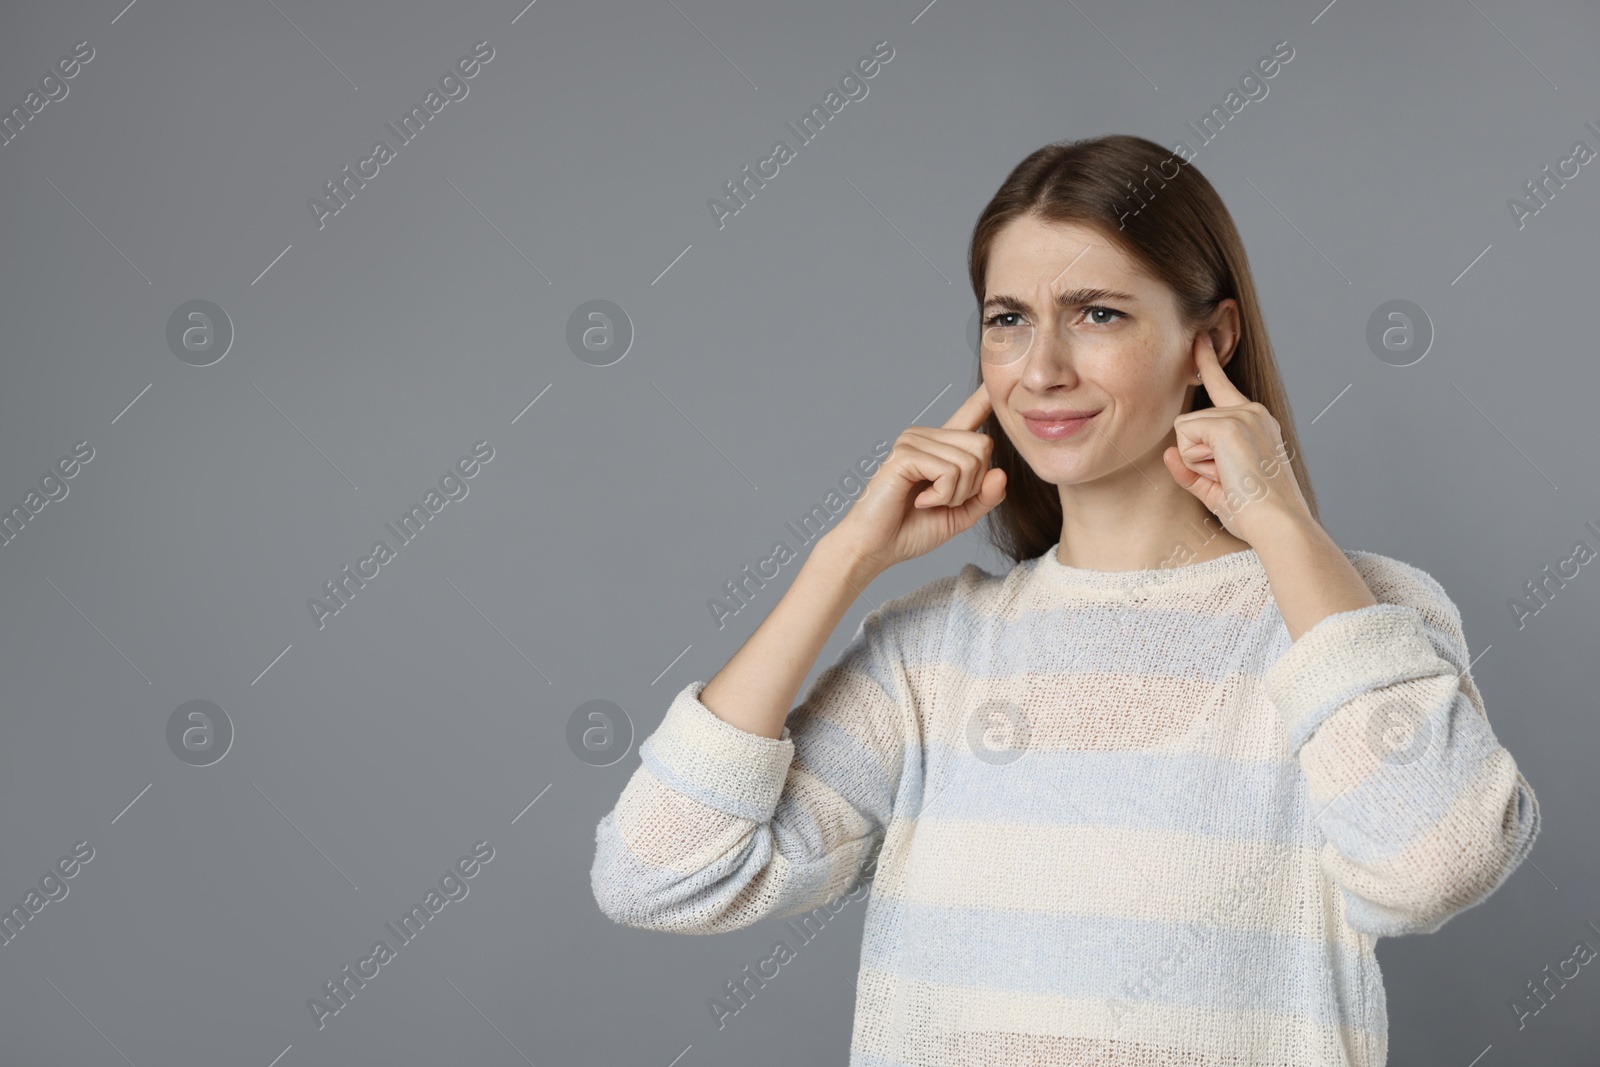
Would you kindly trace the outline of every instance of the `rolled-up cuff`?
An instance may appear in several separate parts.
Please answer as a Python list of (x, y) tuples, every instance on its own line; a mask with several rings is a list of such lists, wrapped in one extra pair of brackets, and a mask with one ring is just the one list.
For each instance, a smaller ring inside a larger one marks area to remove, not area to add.
[(1329, 615), (1299, 637), (1263, 675), (1263, 687), (1286, 728), (1290, 753), (1297, 753), (1324, 720), (1354, 698), (1378, 688), (1413, 679), (1455, 673), (1455, 669), (1437, 653), (1427, 635), (1420, 614), (1411, 606), (1382, 603)]
[(660, 726), (639, 746), (642, 764), (663, 783), (705, 805), (738, 817), (764, 823), (773, 816), (795, 752), (787, 724), (778, 740), (741, 730), (717, 716), (698, 699), (707, 681), (689, 682), (673, 699)]

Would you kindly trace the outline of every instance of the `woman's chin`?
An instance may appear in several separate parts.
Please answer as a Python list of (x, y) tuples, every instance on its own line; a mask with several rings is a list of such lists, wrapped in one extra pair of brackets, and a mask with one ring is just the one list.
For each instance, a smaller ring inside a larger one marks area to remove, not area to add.
[(1089, 464), (1077, 462), (1064, 462), (1058, 459), (1051, 459), (1043, 462), (1030, 462), (1030, 467), (1037, 476), (1046, 483), (1058, 486), (1075, 484), (1092, 480), (1098, 476)]

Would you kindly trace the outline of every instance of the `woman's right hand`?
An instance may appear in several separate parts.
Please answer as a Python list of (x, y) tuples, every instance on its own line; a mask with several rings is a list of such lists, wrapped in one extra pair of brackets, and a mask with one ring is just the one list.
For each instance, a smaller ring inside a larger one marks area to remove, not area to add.
[(899, 435), (891, 451), (854, 504), (831, 533), (850, 546), (858, 558), (879, 574), (894, 564), (928, 553), (971, 527), (1005, 498), (1005, 471), (990, 467), (994, 440), (978, 430), (993, 409), (985, 385), (980, 385), (941, 427), (911, 426)]

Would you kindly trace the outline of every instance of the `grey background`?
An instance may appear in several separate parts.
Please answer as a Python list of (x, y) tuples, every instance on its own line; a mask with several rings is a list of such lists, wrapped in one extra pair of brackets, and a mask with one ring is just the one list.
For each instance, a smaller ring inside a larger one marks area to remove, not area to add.
[[(948, 415), (973, 386), (965, 254), (975, 216), (1014, 163), (1050, 140), (1129, 131), (1171, 146), (1283, 39), (1296, 55), (1195, 159), (1233, 211), (1249, 252), (1327, 526), (1338, 543), (1411, 561), (1440, 579), (1461, 609), (1493, 726), (1538, 791), (1546, 823), (1534, 855), (1495, 896), (1430, 936), (1382, 941), (1394, 1064), (1590, 1064), (1600, 1031), (1591, 967), (1518, 1032), (1507, 1002), (1600, 922), (1594, 680), (1600, 581), (1588, 568), (1520, 632), (1506, 604), (1600, 519), (1593, 424), (1598, 165), (1588, 165), (1520, 232), (1505, 203), (1600, 121), (1599, 12), (1580, 0), (1301, 4), (739, 4), (730, 2), (413, 4), (8, 4), (0, 22), (0, 108), (9, 109), (80, 39), (96, 56), (0, 155), (4, 352), (0, 383), (0, 504), (9, 509), (80, 439), (96, 456), (0, 555), (5, 730), (0, 761), (0, 900), (9, 908), (79, 839), (96, 855), (0, 955), (0, 1060), (7, 1064), (652, 1064), (843, 1063), (864, 908), (853, 903), (720, 1033), (705, 1003), (779, 937), (778, 923), (707, 939), (632, 931), (606, 921), (589, 895), (593, 837), (677, 689), (715, 674), (776, 601), (797, 563), (721, 631), (705, 605), (879, 440)], [(306, 1003), (479, 839), (497, 850), (470, 887), (319, 1033)], [(346, 608), (319, 630), (305, 604), (480, 439), (496, 457)], [(470, 86), (319, 232), (306, 205), (483, 38), (496, 52)], [(852, 608), (810, 676), (832, 661), (868, 607), (971, 562), (1003, 568), (975, 532), (882, 576)], [(590, 699), (615, 700), (635, 722), (634, 749), (605, 769), (584, 765), (565, 745), (568, 715)], [(1397, 369), (1366, 348), (1368, 315), (1392, 298), (1419, 303), (1438, 333), (1426, 359)], [(225, 359), (197, 369), (166, 347), (167, 316), (193, 298), (220, 304), (238, 333)], [(568, 315), (593, 298), (622, 306), (637, 335), (625, 359), (595, 368), (567, 349)], [(217, 702), (237, 733), (220, 763), (187, 766), (164, 739), (172, 710), (194, 698)], [(882, 39), (896, 54), (810, 145), (785, 131)], [(798, 156), (719, 232), (705, 202), (783, 136)]]

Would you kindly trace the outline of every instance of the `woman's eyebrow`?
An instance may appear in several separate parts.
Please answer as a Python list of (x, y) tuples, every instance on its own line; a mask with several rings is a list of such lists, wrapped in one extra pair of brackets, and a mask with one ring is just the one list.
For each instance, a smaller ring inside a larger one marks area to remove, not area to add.
[[(1129, 293), (1101, 288), (1080, 288), (1065, 291), (1058, 295), (1055, 302), (1058, 308), (1071, 308), (1103, 301), (1136, 302), (1137, 298)], [(983, 304), (984, 311), (994, 307), (1025, 313), (1032, 310), (1026, 301), (1008, 294), (996, 294), (988, 297)]]

